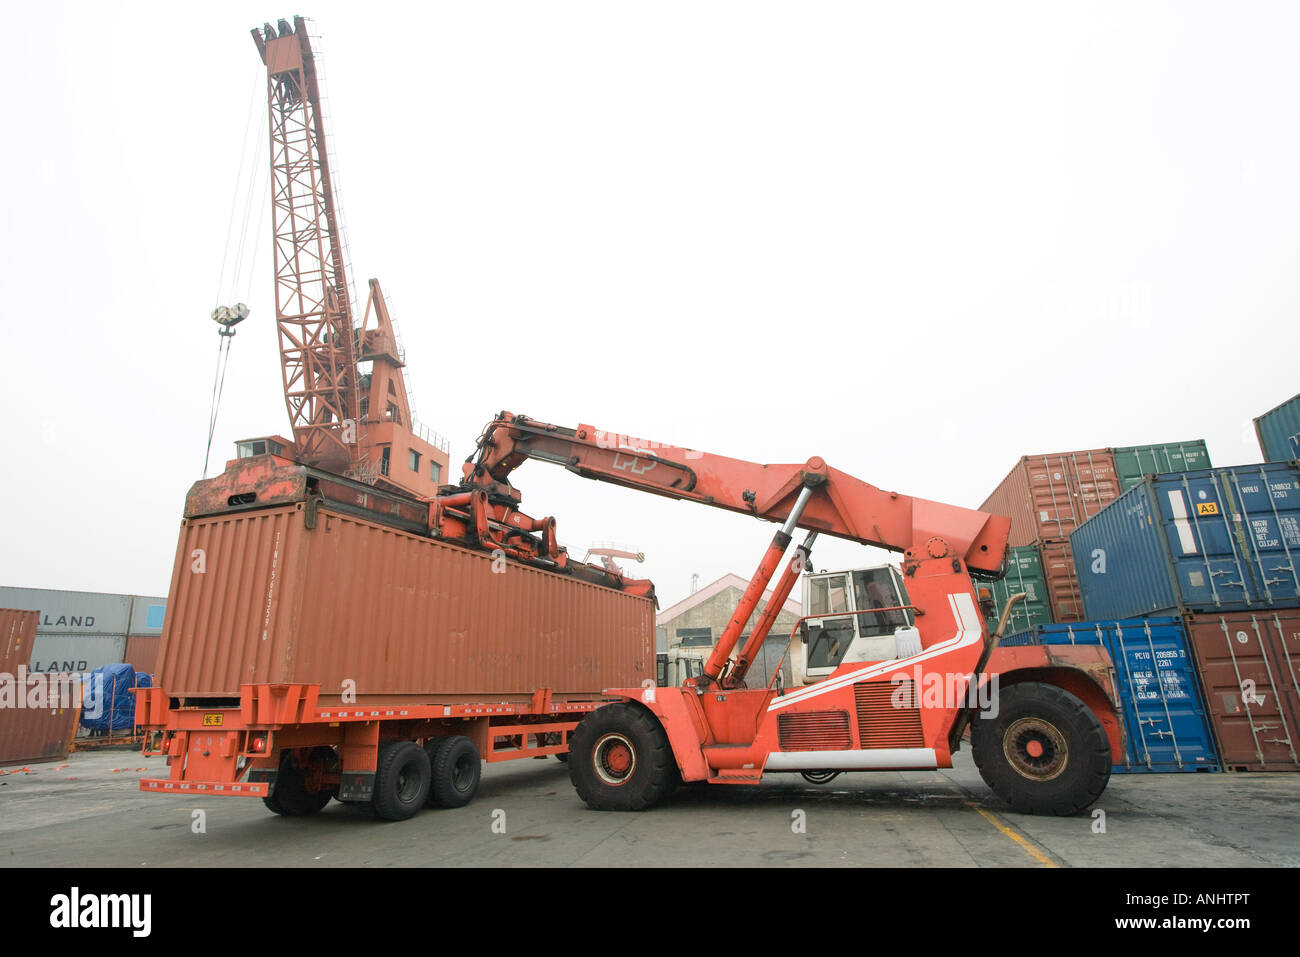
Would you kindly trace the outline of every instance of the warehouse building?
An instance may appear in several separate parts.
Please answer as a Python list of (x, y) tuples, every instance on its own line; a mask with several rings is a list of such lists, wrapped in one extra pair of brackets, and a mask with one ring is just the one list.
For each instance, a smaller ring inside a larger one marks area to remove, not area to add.
[[(737, 575), (729, 573), (659, 613), (657, 617), (657, 650), (662, 653), (673, 647), (702, 651), (707, 654), (721, 636), (749, 582)], [(801, 614), (800, 602), (792, 597), (785, 602), (761, 650), (750, 669), (751, 687), (760, 681), (766, 683), (783, 657), (790, 634)], [(748, 623), (736, 648), (741, 648), (772, 594), (770, 588), (764, 594)], [(788, 686), (790, 677), (789, 661), (780, 666)]]

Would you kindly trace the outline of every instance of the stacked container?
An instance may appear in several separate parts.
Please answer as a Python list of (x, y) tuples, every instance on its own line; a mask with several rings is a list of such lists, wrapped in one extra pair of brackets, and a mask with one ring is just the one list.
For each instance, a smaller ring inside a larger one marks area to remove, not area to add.
[(1148, 476), (1070, 536), (1086, 614), (1090, 618), (1122, 618), (1158, 614), (1182, 615), (1202, 680), (1222, 762), (1226, 768), (1256, 770), (1300, 768), (1300, 467), (1293, 461)]
[(994, 610), (988, 621), (989, 631), (995, 629), (1002, 611), (1011, 595), (1023, 593), (1027, 596), (1014, 607), (1005, 629), (1007, 634), (1025, 631), (1037, 625), (1051, 623), (1052, 617), (1048, 596), (1048, 585), (1039, 551), (1033, 545), (1009, 548), (1005, 576), (1000, 580), (987, 585), (992, 595)]
[(125, 653), (125, 662), (131, 664), (136, 672), (154, 674), (156, 670), (166, 607), (166, 599), (132, 595), (132, 608)]
[(1179, 472), (1209, 468), (1211, 464), (1205, 440), (1190, 441), (1157, 445), (1114, 448), (1111, 450), (1122, 493), (1141, 482), (1146, 475), (1161, 473)]
[[(166, 604), (166, 598), (32, 588), (0, 587), (0, 606), (34, 609), (38, 612), (36, 635), (27, 664), (32, 673), (87, 673), (105, 665), (128, 661), (128, 644), (133, 644), (142, 659), (157, 655), (157, 645)], [(132, 661), (138, 670), (152, 670)], [(143, 638), (143, 644), (132, 641)]]
[(1010, 546), (1037, 551), (1043, 574), (1050, 619), (1057, 622), (1079, 621), (1084, 617), (1068, 535), (1121, 493), (1114, 458), (1108, 448), (1023, 457), (981, 506), (979, 510), (1011, 517)]
[(1297, 395), (1254, 420), (1256, 432), (1266, 461), (1279, 462), (1300, 459), (1300, 395)]
[(1089, 618), (1122, 618), (1177, 609), (1218, 613), (1300, 605), (1300, 470), (1295, 463), (1267, 463), (1259, 465), (1150, 476), (1070, 536), (1086, 612)]
[(69, 753), (76, 730), (79, 710), (71, 705), (73, 701), (72, 687), (67, 680), (45, 675), (26, 675), (36, 635), (39, 615), (37, 611), (0, 608), (0, 680), (10, 683), (13, 693), (12, 703), (0, 709), (0, 765), (62, 759)]
[(1126, 738), (1125, 761), (1112, 767), (1114, 772), (1177, 772), (1218, 770), (1219, 763), (1202, 693), (1182, 620), (1176, 616), (1044, 626), (1003, 639), (999, 645), (1066, 644), (1105, 645), (1114, 663)]

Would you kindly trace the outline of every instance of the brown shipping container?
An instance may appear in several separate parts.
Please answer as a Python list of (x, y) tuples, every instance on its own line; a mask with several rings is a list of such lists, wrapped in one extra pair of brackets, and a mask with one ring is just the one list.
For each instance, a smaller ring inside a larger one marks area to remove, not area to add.
[(1069, 542), (1043, 542), (1038, 545), (1041, 557), (1053, 621), (1057, 623), (1067, 623), (1085, 620), (1080, 588)]
[(0, 673), (14, 675), (20, 665), (26, 666), (29, 662), (39, 618), (39, 611), (34, 610), (28, 611), (9, 609), (0, 609)]
[(21, 764), (64, 759), (72, 749), (81, 709), (75, 707), (50, 708), (50, 704), (72, 704), (74, 691), (67, 678), (42, 675), (28, 675), (24, 684), (11, 684), (12, 694), (22, 697), (22, 707), (6, 705), (0, 709), (0, 765)]
[(320, 508), (314, 528), (306, 528), (302, 505), (188, 519), (182, 523), (155, 683), (173, 697), (235, 697), (243, 683), (319, 683), (322, 701), (336, 700), (350, 679), (359, 704), (383, 695), (436, 703), (524, 696), (546, 687), (556, 694), (593, 694), (606, 688), (636, 686), (655, 675), (654, 601), (529, 566), (492, 559), (491, 555)]
[(1065, 539), (1080, 525), (1120, 494), (1120, 483), (1111, 454), (1105, 448), (1023, 457), (980, 507), (980, 511), (1009, 516), (1012, 520), (1009, 544), (1016, 547), (1043, 541), (1059, 541)]
[(161, 636), (128, 636), (124, 661), (132, 665), (137, 673), (155, 674), (156, 670), (161, 642)]
[(1204, 687), (1207, 704), (1225, 769), (1253, 771), (1276, 770), (1300, 770), (1300, 674), (1300, 608), (1269, 612), (1198, 616), (1188, 619), (1188, 631)]

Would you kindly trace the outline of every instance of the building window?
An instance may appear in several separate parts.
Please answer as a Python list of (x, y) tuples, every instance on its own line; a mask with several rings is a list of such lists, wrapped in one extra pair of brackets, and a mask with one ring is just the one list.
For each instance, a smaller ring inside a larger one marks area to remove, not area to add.
[(682, 648), (695, 647), (710, 647), (713, 643), (712, 628), (678, 628), (676, 632), (677, 644)]
[(439, 463), (435, 461), (431, 461), (430, 466), (430, 478), (435, 483), (439, 483), (441, 476), (441, 467)]
[(417, 472), (419, 471), (420, 453), (414, 450), (409, 450), (409, 465), (411, 470)]
[(389, 476), (390, 466), (390, 447), (384, 446), (382, 452), (380, 466), (380, 473), (385, 476)]

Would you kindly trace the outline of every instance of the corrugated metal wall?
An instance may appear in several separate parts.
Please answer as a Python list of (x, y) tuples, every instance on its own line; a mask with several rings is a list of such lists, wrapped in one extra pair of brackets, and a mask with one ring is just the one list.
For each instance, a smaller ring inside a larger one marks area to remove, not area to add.
[(1254, 420), (1257, 436), (1266, 461), (1277, 462), (1300, 459), (1300, 395), (1297, 395)]
[(38, 621), (38, 612), (34, 610), (23, 610), (0, 608), (0, 673), (15, 674), (19, 665), (28, 665), (30, 659)]
[[(651, 601), (524, 565), (492, 562), (492, 556), (322, 510), (315, 530), (305, 529), (300, 506), (188, 520), (180, 537), (158, 669), (158, 684), (174, 696), (236, 696), (241, 684), (255, 682), (318, 682), (323, 696), (342, 692), (344, 680), (355, 682), (356, 695), (455, 696), (526, 694), (545, 687), (559, 693), (594, 693), (608, 687), (633, 686), (654, 675), (654, 609)], [(194, 550), (202, 549), (203, 572), (195, 571)]]

